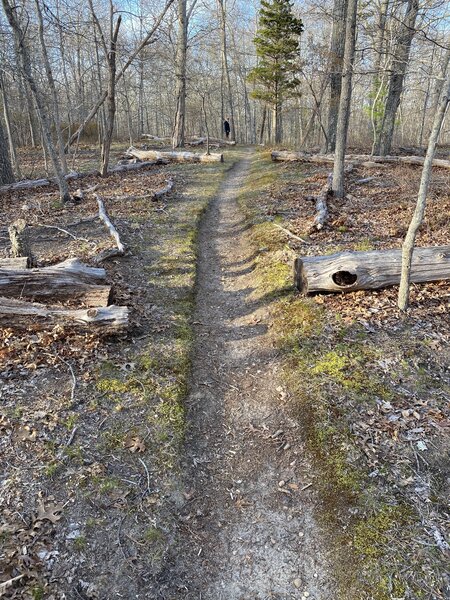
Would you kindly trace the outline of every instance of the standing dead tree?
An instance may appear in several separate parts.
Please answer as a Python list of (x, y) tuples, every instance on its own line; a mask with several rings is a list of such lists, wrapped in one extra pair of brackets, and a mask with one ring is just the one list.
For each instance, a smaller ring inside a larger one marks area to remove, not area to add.
[(107, 40), (99, 20), (95, 12), (92, 0), (89, 0), (89, 4), (93, 21), (100, 37), (101, 44), (108, 66), (108, 85), (106, 94), (107, 108), (105, 119), (105, 126), (103, 134), (101, 149), (101, 166), (100, 170), (102, 177), (106, 176), (108, 172), (109, 158), (113, 134), (116, 109), (116, 76), (117, 54), (117, 41), (121, 23), (121, 14), (114, 23), (115, 10), (112, 1), (110, 2), (109, 21), (109, 39)]
[[(154, 23), (153, 27), (141, 41), (125, 62), (115, 77), (115, 84), (117, 84), (124, 76), (126, 72), (135, 59), (135, 58), (139, 56), (143, 49), (148, 46), (154, 36), (170, 7), (174, 2), (174, 0), (167, 0), (166, 4)], [(90, 123), (106, 100), (108, 96), (108, 91), (103, 91), (97, 99), (80, 125), (74, 133), (70, 137), (66, 147), (68, 147), (78, 140), (88, 123)], [(2, 0), (2, 2), (7, 2), (10, 0)]]

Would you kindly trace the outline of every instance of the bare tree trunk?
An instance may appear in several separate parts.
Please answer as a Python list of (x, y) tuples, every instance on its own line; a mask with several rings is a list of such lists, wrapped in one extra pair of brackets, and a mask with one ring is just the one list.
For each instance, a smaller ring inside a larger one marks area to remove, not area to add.
[(222, 59), (222, 64), (226, 79), (227, 95), (228, 105), (229, 111), (228, 120), (230, 124), (230, 141), (236, 141), (235, 118), (234, 105), (228, 59), (226, 25), (226, 17), (224, 4), (224, 0), (217, 0), (220, 15), (221, 25), (221, 37)]
[(108, 66), (108, 86), (106, 99), (107, 103), (107, 109), (105, 123), (105, 129), (103, 134), (101, 150), (101, 165), (100, 172), (103, 177), (107, 175), (109, 162), (110, 151), (114, 129), (116, 110), (116, 75), (117, 53), (117, 41), (121, 23), (121, 14), (114, 23), (115, 8), (111, 0), (110, 3), (109, 26), (109, 40), (107, 42), (103, 31), (93, 6), (92, 0), (88, 0), (93, 20), (98, 32)]
[(264, 137), (266, 120), (267, 112), (267, 107), (268, 106), (264, 105), (263, 110), (261, 121), (261, 123), (259, 133), (259, 143), (262, 144), (264, 143)]
[(178, 33), (176, 57), (176, 110), (175, 121), (172, 139), (172, 148), (184, 147), (185, 143), (185, 128), (186, 106), (186, 73), (187, 51), (187, 4), (186, 0), (178, 0)]
[(357, 6), (359, 0), (347, 0), (346, 27), (345, 41), (344, 68), (342, 78), (342, 85), (337, 126), (336, 144), (332, 188), (334, 195), (339, 198), (344, 197), (344, 168), (351, 103), (353, 66), (355, 50), (356, 24)]
[(416, 207), (405, 238), (402, 249), (402, 268), (400, 285), (398, 297), (398, 306), (400, 310), (404, 312), (407, 310), (409, 302), (409, 290), (412, 259), (415, 241), (417, 233), (423, 221), (426, 205), (426, 198), (432, 171), (432, 167), (435, 150), (448, 105), (450, 101), (450, 69), (449, 62), (450, 52), (448, 52), (446, 62), (446, 75), (441, 97), (434, 119), (433, 126), (424, 163)]
[(59, 156), (61, 162), (63, 174), (67, 174), (68, 170), (63, 140), (62, 137), (61, 125), (59, 109), (59, 105), (55, 83), (49, 59), (44, 36), (44, 25), (41, 8), (40, 9), (39, 0), (35, 0), (35, 4), (38, 17), (39, 28), (39, 36), (44, 64), (48, 84), (52, 100), (53, 110), (53, 114), (52, 119), (54, 124)]
[(328, 116), (327, 133), (321, 153), (334, 152), (336, 145), (336, 136), (340, 98), (341, 92), (343, 63), (345, 43), (345, 27), (347, 7), (347, 0), (334, 0), (333, 15), (333, 25), (331, 42), (330, 47), (330, 72), (329, 76), (330, 92)]
[(393, 59), (392, 73), (390, 78), (388, 91), (380, 134), (377, 143), (374, 148), (374, 154), (385, 155), (390, 153), (391, 149), (395, 125), (396, 116), (399, 105), (409, 58), (410, 50), (412, 41), (415, 34), (415, 24), (419, 9), (419, 0), (408, 0), (407, 8), (403, 22), (399, 24), (400, 29)]
[(43, 136), (49, 153), (58, 183), (60, 193), (60, 197), (62, 202), (70, 200), (70, 195), (68, 185), (63, 172), (60, 161), (51, 136), (51, 128), (43, 98), (38, 88), (32, 73), (31, 62), (29, 52), (24, 33), (20, 25), (16, 12), (16, 8), (11, 5), (9, 0), (2, 0), (2, 4), (8, 21), (12, 29), (15, 43), (16, 51), (23, 74), (30, 88), (41, 123)]
[(1, 185), (10, 183), (14, 182), (14, 175), (10, 159), (8, 152), (6, 140), (4, 135), (3, 126), (0, 119), (0, 183)]
[(6, 93), (3, 78), (0, 71), (0, 94), (3, 104), (3, 108), (6, 130), (8, 141), (10, 158), (14, 171), (18, 179), (21, 179), (22, 175), (21, 174), (19, 161), (17, 155), (13, 138), (12, 133), (7, 94)]

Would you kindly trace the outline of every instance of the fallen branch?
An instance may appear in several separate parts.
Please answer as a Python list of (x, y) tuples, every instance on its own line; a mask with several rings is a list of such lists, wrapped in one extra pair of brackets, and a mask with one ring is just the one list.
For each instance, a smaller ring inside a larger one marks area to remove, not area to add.
[(73, 239), (79, 241), (90, 242), (88, 241), (91, 241), (86, 238), (76, 236), (70, 232), (58, 226), (55, 226), (38, 223), (36, 226), (49, 229), (54, 229), (69, 236)]
[(99, 210), (99, 217), (103, 222), (107, 228), (111, 236), (115, 240), (117, 247), (117, 255), (124, 255), (125, 251), (125, 248), (120, 239), (119, 234), (114, 226), (108, 216), (103, 202), (99, 195), (95, 193), (95, 197), (97, 201)]
[[(361, 164), (369, 168), (378, 166), (384, 163), (418, 165), (423, 165), (425, 158), (418, 156), (381, 156), (359, 155), (348, 154), (345, 158), (346, 161), (350, 161)], [(322, 164), (334, 163), (334, 155), (322, 155), (318, 154), (314, 155), (300, 152), (272, 151), (271, 155), (272, 161), (289, 161), (308, 162)], [(450, 161), (441, 159), (433, 159), (433, 166), (450, 169)]]
[(273, 223), (273, 225), (282, 231), (287, 235), (292, 238), (303, 243), (307, 244), (311, 243), (310, 242), (299, 236), (293, 233), (287, 229), (276, 223)]
[(141, 160), (153, 160), (164, 159), (170, 162), (192, 162), (196, 163), (201, 162), (223, 162), (223, 154), (202, 154), (190, 152), (183, 152), (169, 151), (165, 152), (153, 150), (139, 150), (131, 146), (127, 151), (125, 155), (137, 158)]
[(128, 325), (129, 307), (112, 306), (104, 307), (96, 307), (85, 309), (70, 309), (55, 307), (48, 307), (41, 304), (0, 297), (0, 324), (5, 327), (24, 329), (41, 329), (54, 326), (56, 324), (75, 326), (84, 329), (98, 328), (106, 332), (115, 332), (125, 329)]
[(312, 228), (320, 231), (324, 226), (328, 218), (329, 213), (328, 212), (327, 200), (332, 190), (332, 182), (333, 174), (329, 172), (326, 184), (323, 186), (316, 199), (316, 214)]
[(165, 195), (171, 192), (174, 186), (174, 181), (170, 179), (168, 181), (166, 186), (160, 190), (159, 190), (153, 194), (153, 200), (158, 200), (164, 196)]
[[(401, 269), (401, 249), (361, 252), (348, 251), (326, 256), (304, 257), (297, 258), (295, 262), (295, 285), (302, 293), (323, 292), (346, 292), (364, 289), (377, 289), (399, 284)], [(411, 282), (418, 283), (450, 279), (450, 246), (442, 247), (414, 248), (411, 276)]]

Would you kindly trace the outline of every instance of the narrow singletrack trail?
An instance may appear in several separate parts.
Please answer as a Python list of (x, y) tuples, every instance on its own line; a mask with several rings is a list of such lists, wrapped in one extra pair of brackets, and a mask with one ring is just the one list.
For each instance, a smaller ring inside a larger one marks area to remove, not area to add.
[(180, 523), (181, 539), (166, 570), (161, 578), (157, 597), (168, 599), (241, 600), (308, 598), (331, 600), (335, 598), (329, 560), (314, 515), (317, 499), (314, 488), (314, 475), (304, 453), (298, 422), (290, 418), (282, 408), (290, 397), (280, 378), (281, 358), (271, 339), (267, 299), (259, 298), (255, 291), (254, 262), (259, 251), (250, 243), (248, 228), (236, 200), (245, 180), (251, 155), (247, 155), (228, 172), (219, 194), (206, 213), (200, 229), (198, 279), (194, 322), (195, 340), (191, 388), (187, 404), (188, 433), (185, 459), (184, 494), (180, 501)]

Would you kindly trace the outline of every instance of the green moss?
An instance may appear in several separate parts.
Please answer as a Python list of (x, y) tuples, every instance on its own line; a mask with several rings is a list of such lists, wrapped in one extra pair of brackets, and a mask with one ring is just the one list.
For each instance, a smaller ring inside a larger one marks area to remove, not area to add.
[(153, 544), (159, 542), (164, 539), (164, 535), (162, 531), (155, 527), (150, 527), (145, 531), (144, 540), (144, 541), (150, 544)]
[(44, 598), (45, 591), (43, 587), (39, 585), (32, 588), (31, 593), (33, 600), (43, 600)]
[(73, 547), (75, 551), (79, 552), (83, 551), (86, 547), (87, 545), (87, 540), (85, 536), (81, 535), (73, 539)]

